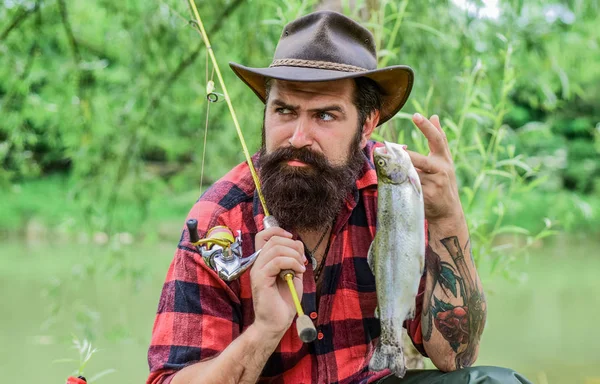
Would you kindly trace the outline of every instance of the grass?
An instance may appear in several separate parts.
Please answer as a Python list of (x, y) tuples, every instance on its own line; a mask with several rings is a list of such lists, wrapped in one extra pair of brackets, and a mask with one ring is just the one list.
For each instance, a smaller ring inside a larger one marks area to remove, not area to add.
[[(28, 226), (50, 228), (54, 231), (66, 234), (72, 234), (85, 228), (95, 231), (83, 213), (82, 204), (74, 198), (76, 185), (61, 175), (51, 175), (46, 177), (25, 182), (0, 190), (0, 234), (12, 237), (28, 232)], [(504, 203), (507, 208), (504, 225), (518, 225), (535, 233), (544, 227), (544, 218), (550, 218), (559, 228), (571, 233), (587, 232), (591, 234), (597, 233), (600, 228), (600, 196), (584, 196), (567, 191), (549, 192), (534, 190), (528, 194)], [(200, 194), (200, 188), (184, 188), (180, 186), (174, 188), (167, 187), (156, 193), (148, 203), (146, 212), (142, 213), (134, 202), (125, 201), (115, 207), (116, 231), (138, 234), (145, 232), (147, 227), (158, 228), (158, 236), (161, 237), (160, 226), (175, 226), (177, 230), (181, 227), (183, 219)], [(171, 240), (171, 232), (162, 238)]]
[[(45, 231), (50, 228), (54, 233), (69, 235), (87, 231), (93, 232), (99, 229), (84, 212), (84, 204), (75, 198), (78, 186), (63, 175), (55, 174), (46, 177), (14, 184), (8, 188), (0, 189), (0, 233), (7, 237), (19, 238), (28, 231)], [(144, 224), (155, 228), (165, 223), (174, 224), (180, 228), (183, 221), (190, 208), (200, 195), (200, 189), (191, 188), (186, 192), (175, 192), (169, 189), (165, 188), (148, 202), (146, 211), (142, 212), (137, 203), (132, 201), (121, 201), (115, 208), (115, 232), (127, 232), (140, 235), (146, 231)], [(99, 203), (97, 209), (101, 208)]]
[[(0, 252), (0, 286), (6, 315), (0, 321), (0, 327), (8, 332), (1, 333), (0, 368), (7, 382), (61, 382), (78, 367), (76, 363), (55, 363), (58, 359), (77, 358), (77, 352), (71, 345), (72, 336), (90, 339), (98, 350), (86, 367), (88, 377), (110, 368), (117, 371), (100, 379), (99, 383), (123, 383), (144, 382), (147, 373), (146, 352), (162, 283), (173, 253), (176, 239), (170, 243), (125, 245), (113, 242), (103, 247), (86, 244), (41, 244), (31, 248), (21, 243), (5, 243)], [(477, 364), (506, 366), (520, 371), (536, 383), (587, 383), (600, 378), (600, 359), (594, 339), (600, 304), (600, 283), (597, 277), (600, 261), (596, 256), (600, 243), (575, 237), (558, 238), (535, 251), (529, 259), (520, 259), (512, 266), (527, 275), (520, 283), (498, 276), (483, 276), (489, 307), (488, 319)], [(36, 369), (22, 369), (25, 360)]]

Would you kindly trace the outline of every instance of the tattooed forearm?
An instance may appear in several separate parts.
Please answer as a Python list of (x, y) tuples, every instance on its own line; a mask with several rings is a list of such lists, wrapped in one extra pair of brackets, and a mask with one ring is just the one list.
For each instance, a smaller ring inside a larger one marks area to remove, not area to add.
[[(477, 348), (485, 321), (485, 306), (483, 294), (473, 278), (457, 236), (443, 238), (440, 242), (448, 253), (450, 260), (446, 255), (444, 262), (440, 255), (434, 251), (430, 245), (426, 251), (426, 268), (432, 282), (431, 287), (426, 292), (423, 307), (422, 328), (424, 340), (430, 341), (434, 324), (437, 330), (448, 343), (456, 354), (455, 361), (456, 369), (471, 365), (475, 360)], [(445, 297), (438, 297), (433, 293), (438, 285)]]
[(436, 286), (441, 274), (441, 261), (439, 255), (428, 245), (425, 255), (425, 267), (429, 276), (433, 279), (432, 289), (426, 290), (423, 306), (422, 329), (423, 337), (425, 341), (430, 341), (432, 330), (432, 299), (433, 291)]

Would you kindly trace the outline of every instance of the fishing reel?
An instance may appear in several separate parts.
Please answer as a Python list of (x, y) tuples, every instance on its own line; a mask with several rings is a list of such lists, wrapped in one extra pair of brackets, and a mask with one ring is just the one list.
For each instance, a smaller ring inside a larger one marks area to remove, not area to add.
[(204, 239), (199, 239), (197, 231), (197, 220), (191, 219), (186, 222), (190, 236), (190, 240), (201, 255), (206, 265), (217, 273), (222, 280), (229, 281), (235, 280), (249, 268), (260, 254), (260, 250), (247, 257), (243, 257), (242, 252), (242, 248), (241, 231), (238, 230), (238, 234), (235, 238), (231, 230), (224, 226), (219, 226), (211, 228)]

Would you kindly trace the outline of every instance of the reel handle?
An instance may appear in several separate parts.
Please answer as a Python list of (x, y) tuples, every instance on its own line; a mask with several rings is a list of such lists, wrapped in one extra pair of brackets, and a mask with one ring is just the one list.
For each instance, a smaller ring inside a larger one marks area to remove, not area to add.
[(186, 223), (188, 229), (190, 240), (190, 242), (195, 243), (199, 241), (200, 239), (197, 231), (197, 227), (198, 223), (196, 219), (188, 219)]

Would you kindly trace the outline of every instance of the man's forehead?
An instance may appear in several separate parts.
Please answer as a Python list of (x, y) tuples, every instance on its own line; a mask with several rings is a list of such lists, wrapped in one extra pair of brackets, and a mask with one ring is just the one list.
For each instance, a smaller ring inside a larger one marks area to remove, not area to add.
[(291, 95), (289, 96), (306, 94), (312, 97), (315, 95), (330, 96), (338, 98), (342, 97), (347, 98), (350, 102), (355, 88), (355, 83), (353, 79), (347, 79), (319, 82), (297, 82), (272, 79), (270, 93), (280, 96)]

